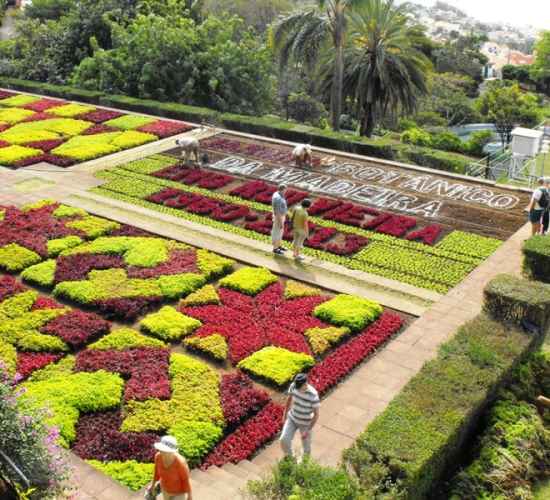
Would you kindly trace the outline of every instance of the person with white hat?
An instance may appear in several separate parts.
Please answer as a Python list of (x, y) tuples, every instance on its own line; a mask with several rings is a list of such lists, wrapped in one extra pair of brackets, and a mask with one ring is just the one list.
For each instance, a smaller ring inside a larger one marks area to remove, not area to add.
[(153, 445), (158, 452), (155, 456), (154, 462), (155, 466), (154, 471), (154, 479), (148, 490), (146, 498), (155, 498), (149, 492), (153, 491), (157, 482), (160, 481), (160, 488), (164, 500), (192, 500), (192, 492), (190, 482), (190, 474), (188, 465), (184, 457), (178, 453), (178, 447), (176, 438), (172, 436), (163, 436), (160, 441)]
[(193, 157), (195, 166), (199, 162), (200, 150), (200, 144), (198, 140), (194, 137), (183, 137), (175, 140), (176, 145), (181, 148), (181, 155), (184, 159), (186, 164), (189, 164), (191, 157)]

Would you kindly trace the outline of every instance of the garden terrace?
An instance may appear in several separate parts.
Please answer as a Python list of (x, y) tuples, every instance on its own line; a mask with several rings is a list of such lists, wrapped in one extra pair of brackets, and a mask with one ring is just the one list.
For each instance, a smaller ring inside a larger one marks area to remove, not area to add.
[(159, 119), (141, 115), (129, 114), (94, 106), (75, 103), (59, 99), (46, 98), (2, 90), (0, 94), (0, 165), (16, 169), (42, 163), (66, 167), (85, 161), (111, 154), (191, 130), (192, 126), (185, 123)]
[[(314, 202), (310, 210), (310, 237), (306, 242), (305, 253), (316, 258), (437, 292), (444, 293), (461, 281), (501, 244), (500, 240), (479, 234), (457, 230), (445, 219), (411, 216), (337, 198), (313, 195), (306, 190), (291, 188), (287, 193), (289, 205), (294, 205), (309, 196)], [(270, 202), (276, 184), (262, 180), (252, 180), (234, 172), (258, 167), (259, 163), (236, 159), (238, 166), (230, 167), (231, 158), (214, 163), (208, 169), (187, 167), (171, 155), (159, 154), (99, 172), (96, 176), (108, 182), (91, 190), (97, 194), (130, 203), (257, 240), (268, 242), (272, 224)], [(260, 146), (252, 152), (257, 156), (275, 155), (273, 151), (265, 152)], [(220, 173), (213, 170), (223, 163), (229, 172)], [(288, 228), (283, 236), (288, 242), (293, 238)], [(271, 176), (277, 171), (269, 167), (266, 175)], [(342, 185), (349, 185), (349, 181), (337, 180)]]
[[(191, 465), (205, 469), (247, 459), (281, 430), (282, 393), (296, 373), (309, 370), (311, 383), (325, 396), (383, 344), (400, 333), (412, 318), (362, 297), (333, 293), (276, 275), (264, 268), (252, 267), (175, 241), (159, 238), (137, 228), (87, 214), (84, 210), (47, 200), (19, 208), (2, 208), (0, 266), (21, 276), (0, 275), (0, 358), (25, 389), (24, 402), (31, 408), (50, 407), (51, 413), (46, 422), (60, 427), (60, 442), (81, 458), (134, 490), (150, 481), (153, 453), (152, 444), (166, 431), (176, 436)], [(51, 290), (56, 299), (37, 291)], [(125, 324), (109, 322), (103, 318), (119, 319)]]

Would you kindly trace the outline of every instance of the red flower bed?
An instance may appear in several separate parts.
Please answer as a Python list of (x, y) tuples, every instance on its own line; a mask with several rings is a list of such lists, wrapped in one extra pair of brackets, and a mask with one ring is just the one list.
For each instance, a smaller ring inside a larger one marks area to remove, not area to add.
[(234, 432), (228, 436), (215, 447), (207, 456), (200, 467), (204, 470), (211, 466), (221, 466), (227, 463), (237, 463), (248, 458), (260, 447), (271, 439), (281, 430), (284, 411), (283, 407), (274, 403), (269, 403), (255, 416), (248, 420)]
[(121, 461), (134, 460), (145, 463), (153, 462), (155, 453), (154, 444), (160, 439), (156, 434), (144, 432), (138, 433), (124, 433), (120, 431), (123, 419), (120, 410), (102, 413), (95, 413), (81, 416), (76, 427), (76, 439), (71, 450), (82, 459), (93, 459), (103, 461)]
[(96, 123), (87, 129), (81, 134), (84, 135), (91, 135), (103, 133), (114, 132), (119, 132), (120, 130), (113, 127), (111, 127), (101, 123)]
[(19, 352), (17, 355), (17, 371), (23, 379), (27, 378), (31, 373), (46, 366), (51, 363), (56, 362), (63, 357), (63, 354), (42, 353), (26, 352)]
[(195, 185), (202, 188), (213, 190), (224, 187), (234, 181), (234, 177), (228, 175), (205, 171), (200, 169), (190, 168), (179, 164), (177, 165), (173, 165), (152, 174), (155, 177), (167, 179), (189, 185)]
[(46, 120), (59, 118), (57, 116), (50, 114), (46, 112), (38, 112), (24, 119), (21, 123), (30, 122)]
[(51, 140), (37, 141), (26, 143), (25, 146), (37, 149), (41, 149), (44, 152), (48, 152), (57, 147), (65, 142), (65, 139), (54, 139), (56, 140)]
[(55, 284), (66, 281), (77, 281), (86, 280), (88, 273), (92, 270), (103, 270), (115, 268), (125, 268), (126, 264), (121, 256), (112, 255), (78, 254), (74, 254), (67, 256), (60, 256), (57, 260), (54, 281)]
[(127, 274), (129, 278), (138, 278), (145, 279), (157, 277), (165, 275), (170, 275), (188, 273), (195, 273), (200, 274), (196, 261), (196, 252), (193, 248), (188, 250), (173, 250), (170, 254), (169, 260), (155, 267), (150, 268), (146, 268), (131, 266), (127, 267)]
[(339, 255), (352, 255), (356, 253), (363, 248), (368, 245), (369, 241), (368, 239), (362, 236), (356, 235), (351, 235), (349, 234), (345, 236), (344, 244), (341, 246), (334, 244), (329, 244), (326, 248), (326, 250), (332, 253)]
[(112, 110), (102, 109), (97, 109), (93, 111), (91, 111), (80, 115), (76, 118), (83, 120), (93, 122), (99, 124), (112, 119), (117, 118), (124, 115), (124, 113)]
[(137, 400), (142, 401), (152, 398), (169, 399), (171, 395), (168, 370), (169, 364), (169, 349), (140, 348), (125, 351), (88, 349), (78, 353), (76, 358), (75, 371), (82, 371), (93, 372), (101, 369), (120, 374), (125, 377), (129, 377), (125, 387), (124, 401)]
[(67, 104), (66, 101), (47, 98), (43, 98), (39, 100), (25, 105), (20, 107), (37, 112), (43, 112), (51, 108)]
[(399, 330), (403, 324), (403, 320), (398, 315), (384, 312), (377, 321), (368, 327), (362, 332), (327, 356), (324, 360), (312, 368), (308, 376), (310, 382), (320, 394), (324, 393), (347, 375), (370, 354)]
[(434, 245), (437, 240), (443, 229), (440, 225), (434, 224), (424, 228), (420, 230), (409, 233), (406, 237), (407, 240), (417, 240), (429, 245)]
[(45, 296), (39, 296), (35, 301), (31, 309), (31, 311), (43, 309), (55, 309), (64, 308), (65, 306), (59, 303), (53, 299), (49, 297)]
[(80, 347), (92, 340), (110, 331), (110, 324), (95, 314), (82, 312), (83, 311), (74, 310), (51, 321), (39, 331), (46, 334), (55, 335), (59, 337), (74, 348)]
[(17, 95), (17, 93), (9, 91), (4, 90), (0, 90), (0, 100), (2, 100)]
[(46, 154), (41, 154), (39, 155), (23, 159), (16, 162), (11, 166), (14, 167), (20, 168), (36, 164), (42, 162), (47, 161), (46, 158)]
[(70, 235), (81, 235), (80, 231), (74, 230), (66, 227), (65, 222), (51, 215), (58, 205), (55, 204), (46, 206), (32, 211), (24, 212), (15, 207), (8, 207), (5, 212), (4, 218), (0, 223), (0, 247), (11, 243), (15, 243), (35, 252), (44, 258), (48, 256), (47, 247), (47, 241), (51, 239), (61, 238)]
[(74, 160), (69, 158), (51, 154), (47, 153), (44, 157), (44, 161), (45, 161), (53, 165), (59, 166), (62, 167), (68, 167), (73, 165), (77, 162)]
[(222, 407), (226, 423), (230, 426), (236, 426), (242, 422), (246, 417), (256, 413), (270, 401), (270, 397), (266, 391), (256, 389), (249, 378), (241, 372), (231, 374), (223, 375), (220, 387), (220, 394)]
[[(245, 199), (257, 201), (262, 203), (271, 204), (272, 196), (276, 190), (276, 187), (265, 182), (256, 180), (254, 181), (246, 182), (240, 186), (232, 190), (229, 194)], [(285, 194), (285, 198), (289, 207), (300, 202), (309, 195), (305, 192), (292, 189), (288, 189)]]
[(415, 219), (411, 217), (394, 215), (386, 213), (383, 213), (363, 226), (368, 229), (374, 229), (378, 232), (397, 237), (401, 237), (405, 235), (407, 231), (415, 227), (417, 223)]
[(218, 291), (222, 305), (212, 305), (181, 308), (181, 312), (200, 320), (203, 324), (196, 332), (196, 336), (208, 336), (217, 332), (226, 338), (229, 346), (229, 357), (232, 363), (236, 363), (267, 345), (279, 346), (295, 352), (312, 354), (303, 333), (308, 328), (327, 326), (312, 316), (313, 309), (328, 298), (322, 296), (301, 298), (285, 302), (283, 295), (283, 284), (276, 282), (254, 297), (222, 288)]
[(124, 321), (134, 321), (139, 315), (144, 314), (162, 302), (164, 298), (155, 296), (149, 296), (130, 299), (118, 298), (99, 301), (95, 302), (93, 305), (98, 308), (99, 312), (108, 319), (118, 319)]
[(187, 123), (170, 121), (164, 120), (159, 120), (154, 122), (150, 123), (138, 128), (137, 130), (142, 132), (149, 133), (155, 135), (160, 138), (164, 138), (185, 132), (193, 129), (194, 127)]
[(5, 275), (6, 276), (0, 276), (0, 302), (11, 296), (22, 292), (26, 290), (24, 286), (18, 282), (13, 277)]

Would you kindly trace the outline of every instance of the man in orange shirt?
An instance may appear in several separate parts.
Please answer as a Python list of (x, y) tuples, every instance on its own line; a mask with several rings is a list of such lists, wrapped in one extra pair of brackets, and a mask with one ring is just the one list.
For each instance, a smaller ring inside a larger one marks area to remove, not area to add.
[(160, 481), (161, 492), (163, 496), (163, 500), (192, 500), (192, 494), (189, 476), (189, 468), (184, 457), (178, 453), (177, 440), (172, 436), (163, 436), (160, 442), (155, 443), (154, 446), (159, 452), (155, 455), (155, 464), (153, 484), (149, 488), (153, 488), (157, 481)]

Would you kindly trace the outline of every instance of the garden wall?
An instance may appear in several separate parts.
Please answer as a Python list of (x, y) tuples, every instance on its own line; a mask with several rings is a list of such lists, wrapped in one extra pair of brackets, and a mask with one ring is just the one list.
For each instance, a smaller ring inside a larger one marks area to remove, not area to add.
[(296, 142), (309, 143), (315, 146), (390, 160), (403, 161), (422, 166), (455, 173), (465, 173), (468, 166), (473, 160), (467, 156), (421, 147), (408, 145), (385, 139), (372, 140), (367, 138), (353, 137), (347, 134), (330, 131), (267, 116), (257, 117), (217, 112), (211, 109), (175, 103), (141, 99), (119, 95), (109, 95), (96, 91), (91, 91), (68, 86), (64, 86), (4, 77), (0, 77), (0, 87), (81, 101), (180, 120), (202, 123), (215, 123), (232, 130)]
[[(448, 470), (455, 467), (465, 444), (475, 431), (479, 418), (494, 400), (499, 388), (509, 380), (512, 371), (525, 356), (541, 343), (543, 336), (535, 333), (527, 333), (516, 323), (526, 316), (532, 321), (537, 321), (540, 331), (547, 332), (549, 321), (546, 311), (550, 310), (550, 287), (507, 276), (499, 276), (488, 285), (485, 296), (485, 311), (471, 321), (460, 327), (454, 338), (442, 346), (438, 357), (424, 366), (380, 416), (376, 418), (351, 448), (344, 452), (345, 463), (353, 470), (368, 499), (384, 494), (394, 497), (413, 499), (426, 498)], [(533, 287), (537, 287), (537, 293), (533, 293)]]

